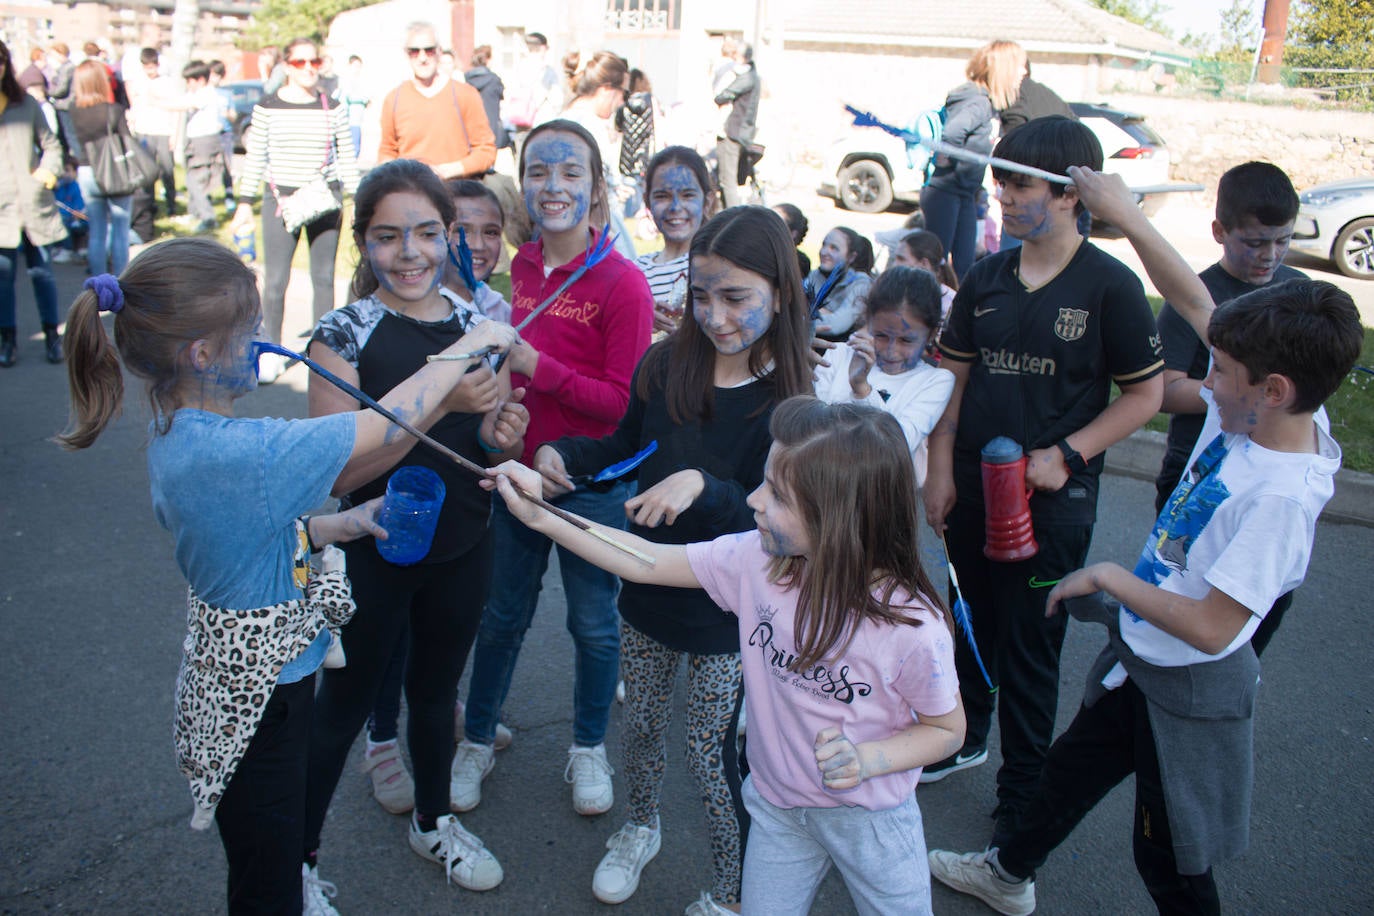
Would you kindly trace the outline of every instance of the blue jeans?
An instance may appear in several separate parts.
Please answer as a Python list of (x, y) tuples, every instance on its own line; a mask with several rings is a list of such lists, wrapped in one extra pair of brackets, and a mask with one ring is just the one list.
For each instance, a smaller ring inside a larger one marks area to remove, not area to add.
[(30, 241), (27, 234), (21, 233), (21, 248), (0, 248), (0, 329), (16, 329), (16, 293), (15, 289), (18, 255), (22, 249), (28, 269), (41, 322), (46, 327), (54, 327), (59, 324), (58, 303), (58, 293), (49, 256), (46, 250)]
[(110, 272), (117, 276), (123, 271), (129, 260), (129, 242), (132, 196), (102, 197), (90, 166), (79, 166), (76, 179), (85, 201), (89, 230), (87, 249), (87, 272), (94, 275), (106, 272), (108, 262)]
[(925, 228), (938, 236), (951, 258), (953, 269), (961, 281), (975, 260), (978, 234), (977, 203), (973, 195), (965, 196), (928, 185), (921, 190), (920, 205), (925, 222)]
[[(495, 557), (491, 589), (477, 638), (465, 720), (465, 738), (475, 743), (491, 745), (525, 634), (532, 622), (553, 542), (514, 519), (500, 500), (496, 500), (491, 523)], [(619, 653), (618, 578), (559, 547), (559, 561), (567, 605), (566, 624), (575, 644), (574, 724), (573, 739), (577, 746), (591, 747), (603, 743), (618, 677)], [(604, 495), (578, 490), (553, 500), (559, 507), (609, 527), (625, 529), (624, 503), (633, 493), (627, 484), (619, 484)]]

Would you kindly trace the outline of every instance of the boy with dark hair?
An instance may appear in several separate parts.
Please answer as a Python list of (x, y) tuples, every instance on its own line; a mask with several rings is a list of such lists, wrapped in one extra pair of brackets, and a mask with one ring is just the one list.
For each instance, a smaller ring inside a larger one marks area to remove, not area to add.
[(222, 169), (220, 178), (224, 193), (224, 206), (226, 216), (231, 216), (236, 206), (231, 169), (235, 147), (234, 122), (237, 116), (233, 106), (233, 97), (231, 91), (222, 85), (227, 75), (227, 68), (221, 60), (216, 59), (210, 61), (208, 65), (210, 71), (209, 84), (220, 97), (222, 118), (219, 138), (222, 156)]
[[(1270, 163), (1251, 161), (1228, 170), (1220, 178), (1212, 231), (1215, 241), (1222, 246), (1222, 259), (1198, 275), (1217, 305), (1272, 283), (1307, 276), (1282, 262), (1290, 243), (1299, 206), (1298, 195), (1283, 170)], [(1207, 345), (1167, 300), (1157, 317), (1165, 364), (1163, 412), (1171, 414), (1166, 451), (1156, 483), (1156, 512), (1161, 511), (1178, 482), (1203, 425), (1206, 406), (1199, 393), (1210, 363)], [(1250, 643), (1258, 654), (1262, 654), (1292, 602), (1291, 592), (1279, 596)]]
[[(1222, 247), (1221, 259), (1198, 275), (1217, 305), (1268, 284), (1306, 276), (1282, 263), (1290, 242), (1299, 205), (1298, 197), (1287, 175), (1278, 167), (1264, 162), (1248, 162), (1226, 171), (1220, 179), (1212, 235)], [(1208, 348), (1170, 303), (1165, 302), (1157, 318), (1165, 362), (1163, 411), (1173, 415), (1169, 423), (1168, 446), (1156, 484), (1156, 511), (1160, 511), (1176, 485), (1202, 426), (1205, 406), (1198, 394), (1208, 369)]]
[[(1162, 391), (1161, 364), (1154, 320), (1140, 281), (1130, 269), (1080, 237), (1075, 219), (1083, 207), (1075, 188), (996, 168), (1005, 231), (1022, 240), (1021, 247), (992, 255), (975, 264), (960, 284), (939, 344), (944, 366), (956, 375), (955, 389), (942, 419), (930, 436), (929, 473), (924, 492), (928, 521), (936, 531), (946, 531), (949, 554), (973, 611), (975, 636), (999, 692), (988, 692), (965, 639), (957, 641), (956, 658), (968, 725), (961, 752), (924, 770), (922, 782), (935, 782), (955, 771), (985, 762), (993, 709), (997, 705), (1003, 762), (998, 774), (995, 841), (1015, 825), (1017, 813), (1033, 796), (1053, 733), (1065, 621), (1062, 615), (1046, 619), (1044, 602), (1052, 584), (1085, 561), (1095, 520), (1097, 492), (1105, 450), (1143, 425), (1158, 411)], [(980, 451), (999, 435), (1015, 440), (1028, 458), (1025, 477), (1038, 552), (1027, 560), (1000, 562), (987, 559)], [(1101, 168), (1102, 148), (1088, 127), (1064, 117), (1045, 117), (1016, 128), (999, 142), (994, 155), (1060, 175), (1073, 164)], [(1110, 402), (1113, 381), (1122, 395)]]
[[(173, 81), (160, 73), (160, 53), (155, 47), (143, 47), (138, 56), (142, 75), (132, 80), (125, 74), (130, 94), (129, 125), (135, 138), (157, 161), (167, 216), (176, 215), (176, 188), (171, 140), (175, 133), (177, 112), (175, 102), (179, 92)], [(152, 182), (146, 187), (135, 190), (131, 206), (131, 229), (141, 242), (150, 242), (154, 239), (156, 209)]]
[[(1063, 608), (1079, 618), (1107, 624), (1110, 640), (1089, 674), (1082, 708), (1049, 753), (1039, 790), (1015, 829), (987, 851), (962, 855), (935, 849), (929, 854), (932, 876), (1008, 915), (1034, 911), (1034, 872), (1106, 793), (1132, 772), (1136, 777), (1134, 861), (1160, 913), (1220, 913), (1212, 866), (1243, 851), (1248, 841), (1249, 806), (1253, 779), (1253, 710), (1260, 668), (1249, 642), (1277, 595), (1296, 586), (1306, 572), (1318, 514), (1331, 496), (1342, 453), (1326, 429), (1320, 407), (1354, 365), (1364, 340), (1358, 313), (1349, 295), (1328, 283), (1297, 279), (1264, 287), (1217, 307), (1207, 328), (1213, 362), (1202, 395), (1209, 405), (1206, 427), (1184, 475), (1155, 524), (1133, 573), (1112, 563), (1099, 563), (1064, 578), (1049, 596), (1047, 614)], [(1120, 178), (1073, 170), (1071, 175), (1093, 208), (1125, 231), (1156, 284), (1196, 328), (1210, 308), (1210, 294), (1138, 210)], [(1098, 591), (1121, 603), (1109, 607)]]
[(186, 111), (185, 137), (186, 179), (189, 198), (189, 214), (195, 222), (195, 232), (212, 231), (217, 226), (209, 194), (213, 182), (222, 177), (225, 166), (221, 135), (227, 112), (227, 106), (223, 97), (210, 83), (211, 67), (205, 61), (193, 60), (183, 68), (182, 75), (186, 83), (187, 94), (180, 104)]

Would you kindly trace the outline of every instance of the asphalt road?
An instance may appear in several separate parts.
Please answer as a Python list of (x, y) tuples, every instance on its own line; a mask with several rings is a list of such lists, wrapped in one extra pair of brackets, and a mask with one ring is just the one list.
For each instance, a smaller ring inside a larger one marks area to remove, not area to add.
[[(216, 835), (189, 830), (190, 796), (174, 765), (170, 738), (173, 686), (184, 629), (184, 585), (172, 561), (170, 537), (152, 520), (143, 457), (148, 415), (136, 392), (127, 399), (127, 413), (91, 450), (69, 455), (47, 440), (65, 421), (65, 369), (44, 364), (31, 295), (20, 275), (21, 363), (0, 373), (0, 621), (7, 636), (0, 648), (0, 703), (4, 724), (0, 758), (0, 913), (211, 913), (223, 910), (224, 858)], [(550, 579), (517, 675), (506, 717), (517, 738), (500, 756), (480, 807), (463, 818), (504, 863), (506, 882), (486, 895), (446, 886), (439, 868), (408, 851), (404, 818), (387, 815), (372, 801), (354, 758), (336, 795), (324, 837), (321, 874), (339, 885), (338, 905), (344, 913), (675, 914), (709, 885), (709, 858), (704, 819), (682, 762), (680, 712), (673, 732), (664, 810), (665, 844), (631, 901), (612, 909), (590, 896), (591, 874), (624, 809), (590, 820), (574, 814), (562, 776), (570, 734), (571, 653), (557, 580)], [(1257, 781), (1250, 850), (1217, 872), (1229, 913), (1368, 913), (1367, 871), (1374, 854), (1368, 822), (1374, 803), (1368, 627), (1361, 616), (1373, 586), (1374, 529), (1324, 524), (1319, 527), (1312, 569), (1266, 659), (1257, 724)], [(1052, 914), (1142, 913), (1152, 909), (1130, 862), (1130, 784), (1112, 793), (1041, 871), (1039, 912)], [(994, 769), (986, 765), (919, 791), (930, 845), (958, 849), (980, 848), (990, 835)], [(1104, 484), (1093, 556), (1132, 563), (1151, 520), (1151, 487), (1139, 481), (1111, 476)], [(1074, 623), (1064, 655), (1061, 725), (1077, 704), (1083, 673), (1104, 640), (1095, 628)], [(295, 367), (280, 382), (241, 401), (244, 414), (303, 415), (303, 369)], [(831, 876), (813, 910), (817, 914), (853, 913), (844, 885)], [(935, 908), (943, 914), (988, 913), (980, 904), (936, 888)], [(79, 267), (58, 267), (65, 302), (82, 281)], [(608, 745), (619, 764), (617, 713)], [(303, 312), (294, 295), (287, 327)]]

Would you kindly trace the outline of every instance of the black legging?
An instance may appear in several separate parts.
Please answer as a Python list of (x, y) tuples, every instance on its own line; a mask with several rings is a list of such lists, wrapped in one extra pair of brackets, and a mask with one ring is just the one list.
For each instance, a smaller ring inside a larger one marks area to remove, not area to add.
[(490, 534), (466, 553), (448, 562), (410, 567), (395, 567), (380, 557), (371, 538), (345, 546), (357, 613), (341, 633), (347, 666), (323, 671), (310, 737), (304, 853), (317, 851), (324, 817), (352, 745), (374, 705), (381, 681), (408, 619), (410, 644), (405, 689), (409, 712), (407, 736), (415, 782), (415, 808), (419, 815), (433, 818), (449, 813), (450, 768), (454, 745), (454, 708), (459, 680), (478, 630), (489, 587), (492, 561)]
[[(262, 210), (264, 280), (262, 297), (264, 329), (267, 339), (275, 343), (281, 343), (286, 291), (290, 277), (292, 261), (302, 229), (290, 234), (277, 211), (277, 200), (269, 189), (263, 195)], [(341, 224), (341, 210), (336, 210), (303, 227), (308, 244), (313, 295), (312, 302), (312, 326), (334, 308), (334, 266)]]

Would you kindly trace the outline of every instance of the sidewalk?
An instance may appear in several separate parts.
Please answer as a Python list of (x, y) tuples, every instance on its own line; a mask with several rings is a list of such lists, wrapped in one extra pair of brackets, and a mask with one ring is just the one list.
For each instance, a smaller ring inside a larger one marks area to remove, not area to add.
[[(1374, 475), (1342, 469), (1337, 473), (1335, 491), (1321, 515), (1321, 521), (1361, 525), (1374, 528)], [(1165, 452), (1166, 436), (1160, 432), (1140, 430), (1108, 450), (1106, 460), (1107, 472), (1152, 481), (1157, 475)]]

